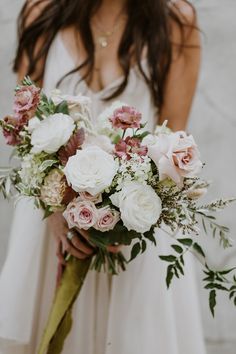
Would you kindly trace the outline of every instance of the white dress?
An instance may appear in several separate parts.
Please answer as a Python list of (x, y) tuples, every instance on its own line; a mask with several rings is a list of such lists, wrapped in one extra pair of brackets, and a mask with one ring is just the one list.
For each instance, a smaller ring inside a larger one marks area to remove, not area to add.
[[(173, 286), (167, 291), (165, 283), (166, 264), (159, 260), (158, 254), (168, 254), (170, 238), (162, 232), (156, 234), (158, 247), (150, 246), (144, 255), (140, 256), (128, 266), (127, 271), (110, 279), (106, 274), (90, 271), (79, 298), (75, 304), (73, 314), (73, 328), (65, 343), (63, 354), (205, 354), (204, 344), (194, 269), (191, 256), (186, 258), (186, 276), (180, 281), (174, 281)], [(26, 200), (19, 203), (16, 208), (11, 234), (8, 255), (0, 279), (0, 354), (36, 354), (39, 340), (46, 322), (55, 287), (57, 264), (54, 241), (41, 217), (41, 212), (33, 208), (30, 201)], [(143, 114), (143, 120), (147, 121), (148, 129), (152, 129), (156, 123), (157, 113), (153, 105), (150, 93), (140, 74), (133, 68), (130, 73), (128, 86), (118, 99), (138, 108)], [(52, 45), (47, 61), (43, 88), (48, 92), (55, 87), (57, 82), (62, 76), (73, 68), (74, 64), (61, 39), (58, 35)], [(123, 79), (120, 78), (100, 92), (94, 94), (83, 81), (77, 87), (77, 91), (92, 97), (94, 119), (109, 103), (101, 100)], [(74, 88), (79, 79), (78, 72), (65, 80), (61, 88), (64, 93), (74, 93)]]

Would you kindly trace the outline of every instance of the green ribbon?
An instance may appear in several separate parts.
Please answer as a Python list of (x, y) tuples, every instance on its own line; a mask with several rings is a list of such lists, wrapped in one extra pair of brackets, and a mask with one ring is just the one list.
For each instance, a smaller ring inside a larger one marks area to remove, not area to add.
[(44, 331), (39, 348), (38, 354), (60, 354), (63, 349), (64, 342), (72, 327), (72, 318), (71, 314), (73, 305), (79, 294), (88, 271), (89, 270), (92, 258), (81, 260), (71, 257), (67, 263), (60, 285), (56, 293), (45, 330)]

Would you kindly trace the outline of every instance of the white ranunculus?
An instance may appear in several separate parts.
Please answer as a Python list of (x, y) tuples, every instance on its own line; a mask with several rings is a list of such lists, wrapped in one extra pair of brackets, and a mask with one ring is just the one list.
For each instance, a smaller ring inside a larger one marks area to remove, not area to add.
[(36, 126), (33, 130), (31, 139), (31, 143), (33, 147), (31, 151), (33, 153), (39, 153), (43, 151), (49, 153), (53, 153), (55, 152), (68, 141), (72, 134), (75, 127), (73, 119), (69, 116), (61, 113), (56, 114), (52, 115), (41, 121)]
[(86, 191), (92, 195), (95, 195), (103, 191), (110, 186), (118, 168), (117, 164), (112, 155), (106, 152), (99, 147), (95, 146), (89, 146), (85, 148), (77, 151), (76, 155), (70, 157), (65, 167), (64, 172), (68, 182), (72, 187), (75, 191), (80, 192)]
[(112, 204), (120, 209), (121, 217), (125, 227), (129, 230), (134, 230), (139, 233), (144, 233), (150, 230), (150, 229), (158, 220), (160, 216), (162, 208), (161, 200), (152, 187), (148, 185), (144, 185), (138, 182), (126, 182), (123, 187), (121, 191), (114, 194), (110, 197)]

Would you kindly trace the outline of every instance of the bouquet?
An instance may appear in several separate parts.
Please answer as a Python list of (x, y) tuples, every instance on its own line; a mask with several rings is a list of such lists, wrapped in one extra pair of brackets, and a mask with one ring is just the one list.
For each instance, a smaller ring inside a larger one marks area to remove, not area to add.
[[(142, 115), (137, 109), (121, 102), (115, 102), (96, 119), (97, 124), (92, 124), (90, 109), (92, 102), (86, 97), (81, 95), (75, 96), (63, 95), (56, 89), (48, 98), (27, 76), (15, 91), (14, 114), (1, 121), (2, 130), (8, 144), (15, 146), (14, 155), (19, 162), (18, 167), (1, 169), (0, 188), (5, 198), (17, 193), (17, 198), (24, 196), (33, 198), (36, 206), (44, 211), (45, 218), (55, 212), (61, 211), (71, 230), (68, 234), (69, 240), (73, 235), (73, 230), (89, 230), (89, 242), (93, 244), (96, 250), (94, 255), (84, 260), (78, 260), (69, 254), (65, 254), (67, 265), (56, 293), (53, 305), (38, 354), (49, 353), (60, 353), (65, 339), (71, 327), (71, 311), (89, 269), (108, 272), (115, 275), (125, 270), (129, 262), (145, 251), (149, 244), (157, 245), (158, 230), (162, 228), (173, 241), (171, 254), (159, 255), (160, 259), (167, 263), (166, 283), (168, 288), (173, 278), (179, 278), (184, 275), (184, 257), (187, 252), (193, 252), (203, 265), (205, 288), (209, 290), (209, 304), (213, 316), (216, 303), (217, 290), (226, 292), (236, 306), (236, 277), (231, 274), (234, 269), (220, 270), (214, 271), (208, 266), (204, 251), (197, 240), (200, 221), (205, 231), (211, 230), (214, 237), (218, 237), (223, 247), (230, 247), (229, 229), (218, 224), (215, 217), (212, 213), (229, 205), (235, 199), (220, 199), (205, 205), (199, 204), (199, 198), (206, 193), (209, 184), (198, 177), (203, 167), (197, 145), (192, 135), (188, 135), (183, 131), (173, 132), (167, 128), (167, 122), (157, 127), (154, 133), (148, 132), (142, 122)], [(116, 253), (109, 252), (109, 246), (130, 245), (130, 258), (126, 259), (121, 251)]]

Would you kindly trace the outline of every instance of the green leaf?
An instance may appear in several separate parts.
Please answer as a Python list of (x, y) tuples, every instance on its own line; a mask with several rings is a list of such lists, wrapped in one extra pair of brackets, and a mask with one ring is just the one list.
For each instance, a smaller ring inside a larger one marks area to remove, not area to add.
[(213, 317), (215, 316), (215, 312), (216, 300), (216, 290), (212, 290), (209, 295), (209, 304), (211, 312)]
[(234, 270), (236, 269), (236, 267), (226, 270), (222, 271), (220, 271), (219, 274), (224, 275), (226, 275), (230, 273)]
[(167, 287), (168, 288), (169, 288), (174, 275), (173, 270), (173, 266), (171, 265), (169, 265), (167, 269), (166, 283)]
[(206, 285), (205, 288), (206, 289), (216, 289), (226, 291), (228, 291), (228, 289), (220, 284), (216, 283), (210, 283)]
[(189, 247), (192, 246), (193, 242), (192, 239), (186, 238), (182, 238), (184, 239), (179, 238), (178, 241), (182, 244)]
[(130, 262), (137, 257), (137, 256), (140, 252), (141, 251), (141, 247), (139, 242), (137, 242), (132, 248), (131, 253), (131, 257), (129, 261)]
[(159, 256), (160, 259), (164, 261), (172, 263), (176, 261), (176, 257), (172, 255), (162, 255), (164, 256)]
[(69, 115), (69, 111), (67, 102), (66, 101), (62, 101), (62, 102), (58, 104), (55, 108), (55, 113), (61, 113)]
[(151, 230), (145, 233), (144, 232), (144, 237), (148, 239), (150, 241), (156, 246), (157, 246), (156, 238), (154, 236), (154, 231), (152, 228)]
[(104, 246), (111, 245), (116, 243), (126, 245), (130, 245), (134, 239), (140, 239), (140, 234), (134, 231), (133, 230), (129, 231), (124, 227), (122, 223), (117, 223), (114, 229), (110, 231), (105, 232), (101, 232), (97, 230), (93, 229), (90, 230), (90, 237), (91, 241), (95, 243), (95, 245), (99, 245), (99, 247), (102, 243)]
[(121, 137), (118, 133), (113, 139), (113, 143), (116, 144), (121, 140)]
[(202, 218), (202, 222), (203, 228), (206, 234), (207, 234), (207, 230), (206, 225), (204, 219), (205, 218)]
[(179, 270), (182, 275), (184, 275), (183, 267), (181, 265), (177, 260), (176, 265), (176, 266)]
[(145, 240), (142, 240), (142, 253), (144, 253), (146, 251), (147, 245)]
[(150, 134), (148, 131), (146, 131), (142, 133), (135, 136), (136, 137), (142, 141), (144, 138)]
[(183, 252), (183, 250), (181, 246), (177, 245), (171, 245), (171, 246), (177, 253), (182, 254)]
[(196, 243), (194, 243), (193, 247), (195, 251), (199, 253), (201, 256), (205, 257), (205, 254), (200, 245)]
[(182, 256), (180, 257), (180, 261), (183, 266), (185, 265), (184, 259), (182, 254)]
[(57, 160), (47, 160), (43, 161), (43, 162), (39, 168), (39, 171), (42, 172), (46, 170), (47, 168), (53, 166), (56, 162), (57, 164)]

